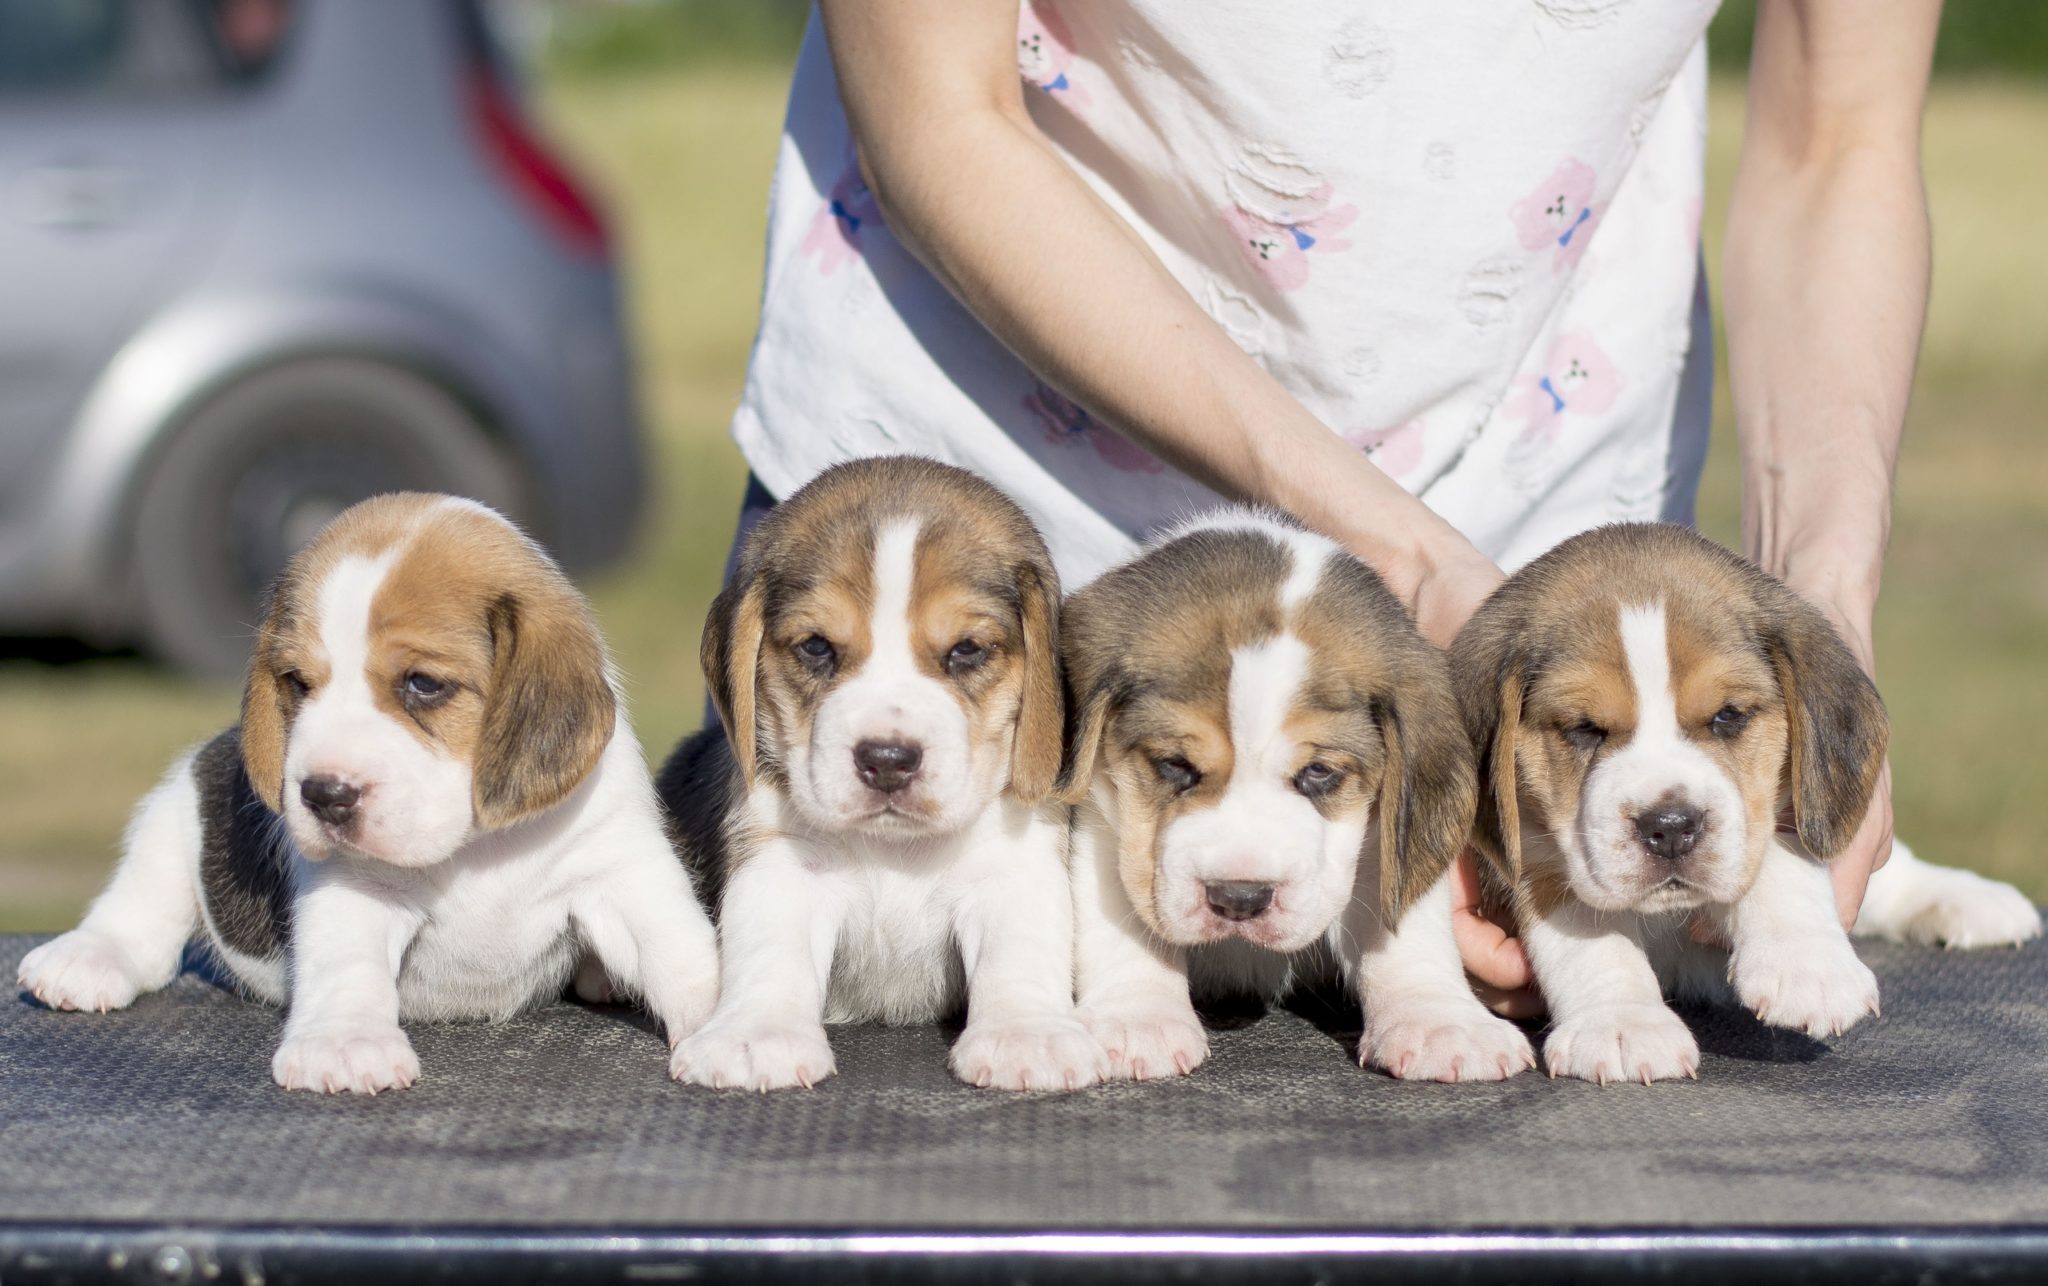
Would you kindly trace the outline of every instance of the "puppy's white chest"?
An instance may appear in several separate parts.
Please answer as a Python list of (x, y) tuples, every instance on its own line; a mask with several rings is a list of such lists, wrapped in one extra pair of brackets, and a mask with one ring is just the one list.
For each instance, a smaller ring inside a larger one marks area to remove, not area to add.
[(965, 987), (952, 922), (955, 899), (943, 864), (932, 872), (856, 863), (830, 877), (843, 907), (825, 1008), (827, 1022), (877, 1021), (903, 1023), (932, 1021), (959, 1007)]
[(457, 872), (421, 901), (426, 918), (403, 958), (398, 979), (401, 1013), (409, 1019), (506, 1018), (541, 996), (562, 990), (574, 968), (576, 947), (569, 920), (568, 901), (559, 888), (559, 876), (534, 857)]

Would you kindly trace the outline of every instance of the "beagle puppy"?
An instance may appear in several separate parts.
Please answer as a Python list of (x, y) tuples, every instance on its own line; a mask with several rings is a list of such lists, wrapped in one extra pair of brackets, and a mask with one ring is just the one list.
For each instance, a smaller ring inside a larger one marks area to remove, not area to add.
[(971, 474), (927, 459), (884, 456), (830, 468), (768, 513), (746, 540), (735, 578), (710, 609), (701, 660), (720, 724), (683, 741), (657, 779), (680, 848), (715, 910), (723, 965), (723, 992), (708, 1024), (676, 1048), (675, 1074), (698, 1085), (758, 1089), (813, 1085), (835, 1071), (825, 1022), (930, 1022), (966, 1006), (966, 1027), (949, 1056), (953, 1072), (971, 1084), (1020, 1090), (1074, 1088), (1094, 1081), (1100, 1052), (1073, 1014), (1071, 908), (1065, 867), (1066, 809), (1049, 800), (1061, 759), (1062, 703), (1057, 664), (1058, 581), (1042, 538), (1016, 504)]
[[(1476, 845), (1490, 861), (1494, 897), (1510, 906), (1554, 1020), (1543, 1049), (1549, 1072), (1600, 1082), (1694, 1076), (1700, 1054), (1689, 1028), (1663, 1001), (1667, 994), (1740, 1002), (1766, 1022), (1819, 1037), (1840, 1033), (1878, 1009), (1878, 985), (1840, 925), (1825, 863), (1851, 840), (1865, 814), (1887, 745), (1888, 721), (1876, 689), (1819, 610), (1745, 561), (1691, 531), (1668, 525), (1613, 525), (1570, 539), (1518, 572), (1480, 609), (1455, 642), (1451, 666), (1469, 733), (1482, 760)], [(1896, 891), (1962, 888), (1967, 920), (2011, 911), (1987, 880), (1965, 887), (1902, 853), (1873, 886), (1872, 930), (1903, 929)], [(1731, 944), (1726, 952), (1696, 944), (1688, 926), (1705, 916)], [(2002, 930), (2009, 938), (2039, 932), (2030, 906), (2024, 923)]]
[(1415, 1080), (1503, 1079), (1535, 1064), (1527, 1039), (1474, 998), (1453, 941), (1446, 869), (1467, 841), (1474, 808), (1474, 769), (1442, 654), (1419, 636), (1401, 605), (1370, 569), (1329, 541), (1266, 511), (1232, 508), (1178, 529), (1072, 596), (1063, 611), (1063, 648), (1074, 729), (1063, 791), (1077, 806), (1074, 847), (1078, 999), (1083, 1020), (1105, 1049), (1107, 1075), (1136, 1079), (1189, 1073), (1208, 1051), (1191, 997), (1239, 993), (1273, 1000), (1300, 981), (1339, 976), (1364, 1008), (1360, 1061)]
[(77, 929), (26, 955), (19, 983), (52, 1008), (106, 1011), (170, 983), (195, 936), (246, 993), (289, 1007), (271, 1073), (285, 1089), (370, 1093), (412, 1084), (421, 1072), (401, 1020), (499, 1019), (560, 994), (585, 952), (679, 1039), (707, 1016), (717, 990), (715, 935), (668, 843), (647, 767), (623, 711), (604, 646), (585, 602), (546, 554), (493, 510), (455, 497), (394, 493), (346, 509), (294, 557), (272, 587), (247, 674), (240, 722), (183, 758), (137, 808), (118, 870)]

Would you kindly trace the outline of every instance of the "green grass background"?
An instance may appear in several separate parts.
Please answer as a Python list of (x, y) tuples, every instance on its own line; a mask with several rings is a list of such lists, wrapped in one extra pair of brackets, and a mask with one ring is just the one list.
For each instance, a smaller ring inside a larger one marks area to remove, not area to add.
[[(2048, 514), (2048, 263), (2042, 244), (2048, 182), (2048, 82), (2007, 69), (1938, 80), (1927, 115), (1927, 177), (1935, 216), (1936, 264), (1932, 314), (1899, 477), (1895, 531), (1877, 637), (1882, 684), (1892, 710), (1899, 829), (1928, 857), (1983, 869), (2048, 898), (2048, 867), (2038, 839), (2048, 828), (2041, 729), (2048, 724)], [(756, 316), (765, 199), (787, 78), (788, 5), (780, 18), (727, 32), (738, 56), (707, 58), (698, 28), (633, 40), (601, 27), (562, 31), (542, 95), (552, 130), (610, 198), (629, 268), (648, 429), (660, 471), (639, 557), (589, 588), (626, 674), (638, 732), (656, 755), (694, 723), (701, 708), (695, 639), (725, 553), (744, 469), (727, 436)], [(169, 677), (134, 658), (102, 657), (54, 663), (16, 656), (0, 660), (0, 929), (55, 929), (69, 924), (109, 871), (129, 809), (178, 750), (233, 719), (236, 693)], [(1721, 218), (1742, 126), (1740, 83), (1726, 78), (1714, 86), (1707, 229), (1710, 264), (1718, 260)], [(1724, 389), (1701, 513), (1710, 535), (1736, 539), (1737, 490)], [(683, 6), (630, 13), (636, 22), (691, 21)], [(1734, 5), (1723, 24), (1739, 33), (1745, 10)]]

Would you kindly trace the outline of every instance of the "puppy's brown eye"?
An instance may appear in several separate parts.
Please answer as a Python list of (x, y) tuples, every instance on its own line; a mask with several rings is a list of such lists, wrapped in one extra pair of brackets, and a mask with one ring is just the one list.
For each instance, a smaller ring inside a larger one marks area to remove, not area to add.
[(1608, 734), (1606, 730), (1588, 720), (1582, 720), (1565, 728), (1563, 734), (1568, 742), (1582, 751), (1593, 751), (1603, 744)]
[(1152, 762), (1156, 772), (1164, 783), (1178, 793), (1185, 793), (1200, 782), (1202, 775), (1187, 759), (1176, 756), (1155, 757)]
[(1740, 735), (1746, 728), (1752, 717), (1752, 712), (1742, 711), (1731, 705), (1723, 708), (1713, 716), (1709, 726), (1716, 736), (1724, 738), (1733, 738)]
[(974, 670), (984, 663), (988, 656), (986, 649), (972, 639), (962, 639), (954, 645), (945, 658), (945, 668), (949, 674), (957, 675)]
[(828, 674), (836, 665), (837, 651), (833, 644), (821, 635), (813, 634), (798, 643), (794, 650), (799, 660), (815, 675)]
[(1318, 798), (1329, 793), (1341, 783), (1343, 776), (1341, 771), (1320, 761), (1311, 761), (1294, 776), (1293, 785), (1298, 792), (1311, 799)]
[(407, 705), (415, 709), (435, 707), (446, 702), (454, 693), (453, 685), (425, 673), (416, 671), (407, 673), (401, 684), (401, 694)]
[(297, 698), (303, 698), (309, 694), (310, 686), (299, 672), (295, 670), (290, 670), (279, 675), (277, 680)]

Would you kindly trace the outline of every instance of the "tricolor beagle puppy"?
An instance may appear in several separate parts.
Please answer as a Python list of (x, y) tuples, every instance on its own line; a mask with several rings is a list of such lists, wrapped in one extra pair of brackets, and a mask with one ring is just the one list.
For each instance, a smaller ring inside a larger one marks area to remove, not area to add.
[(1327, 540), (1259, 510), (1229, 510), (1185, 526), (1073, 595), (1063, 611), (1063, 646), (1075, 729), (1064, 791), (1078, 806), (1074, 847), (1078, 996), (1083, 1019), (1105, 1048), (1108, 1074), (1139, 1079), (1190, 1072), (1208, 1052), (1190, 994), (1277, 997), (1299, 981), (1340, 975), (1365, 1010), (1360, 1060), (1418, 1080), (1502, 1079), (1534, 1064), (1528, 1040), (1474, 998), (1453, 942), (1446, 868), (1467, 841), (1474, 807), (1474, 768), (1441, 653), (1421, 639), (1400, 604), (1368, 568)]
[[(1841, 1032), (1878, 1008), (1878, 986), (1840, 926), (1824, 861), (1848, 844), (1867, 808), (1887, 743), (1887, 717), (1874, 687), (1821, 613), (1777, 581), (1703, 537), (1674, 526), (1621, 524), (1570, 539), (1516, 574), (1475, 615), (1453, 647), (1453, 676), (1482, 765), (1477, 846), (1513, 887), (1505, 892), (1553, 1018), (1543, 1054), (1550, 1072), (1604, 1082), (1693, 1076), (1700, 1056), (1691, 1031), (1663, 1002), (1666, 994), (1739, 1001), (1766, 1022), (1820, 1036)], [(2016, 891), (1919, 863), (1902, 850), (1872, 884), (1868, 930), (1902, 936), (1940, 900), (1964, 921), (2007, 942), (2039, 932), (2039, 920)], [(1688, 927), (1697, 915), (1710, 919), (1731, 945), (1726, 952), (1696, 944)]]
[(966, 1007), (966, 1029), (951, 1051), (952, 1070), (969, 1083), (1015, 1089), (1074, 1088), (1094, 1081), (1100, 1052), (1072, 1012), (1071, 901), (1065, 863), (1067, 809), (1048, 800), (1061, 760), (1062, 706), (1057, 657), (1058, 581), (1041, 537), (1017, 505), (971, 474), (927, 460), (888, 456), (833, 467), (772, 510), (747, 539), (735, 581), (717, 598), (705, 627), (702, 664), (722, 724), (684, 741), (658, 777), (680, 847), (717, 909), (724, 987), (711, 1021), (676, 1048), (675, 1074), (703, 1086), (761, 1089), (813, 1084), (835, 1071), (824, 1022), (926, 1022)]
[(411, 1085), (421, 1071), (401, 1019), (499, 1019), (560, 993), (586, 952), (679, 1039), (707, 1016), (717, 990), (715, 937), (667, 840), (647, 768), (621, 707), (603, 644), (585, 602), (543, 551), (498, 514), (465, 499), (398, 493), (352, 506), (318, 534), (274, 583), (248, 668), (241, 721), (180, 761), (137, 809), (116, 874), (77, 929), (29, 953), (19, 982), (53, 1008), (105, 1011), (172, 980), (188, 941), (198, 937), (246, 992), (289, 1008), (271, 1072), (286, 1089), (364, 1092)]

